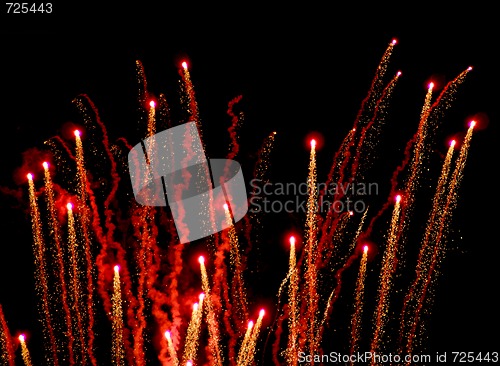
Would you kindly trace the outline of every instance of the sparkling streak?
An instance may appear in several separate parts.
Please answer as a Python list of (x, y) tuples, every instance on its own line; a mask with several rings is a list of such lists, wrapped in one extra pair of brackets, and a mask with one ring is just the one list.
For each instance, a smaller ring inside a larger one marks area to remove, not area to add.
[(416, 335), (416, 331), (420, 321), (420, 315), (424, 305), (428, 290), (434, 276), (438, 262), (442, 258), (444, 247), (444, 236), (448, 227), (448, 224), (451, 219), (453, 211), (457, 205), (458, 193), (458, 188), (462, 179), (466, 161), (474, 127), (475, 127), (475, 121), (471, 121), (467, 133), (462, 144), (455, 168), (451, 177), (445, 204), (440, 219), (436, 235), (433, 255), (430, 261), (430, 266), (424, 278), (424, 283), (417, 306), (407, 342), (407, 351), (413, 352), (413, 343)]
[(84, 307), (80, 279), (82, 275), (80, 272), (80, 268), (82, 268), (82, 258), (80, 258), (77, 236), (75, 226), (75, 219), (73, 213), (73, 205), (69, 202), (67, 205), (67, 215), (68, 231), (67, 235), (68, 239), (68, 245), (70, 268), (71, 268), (70, 275), (69, 285), (71, 304), (73, 310), (73, 314), (76, 319), (76, 326), (75, 330), (78, 335), (79, 344), (78, 342), (77, 344), (80, 349), (80, 362), (85, 365), (86, 361), (86, 347), (82, 314), (82, 310)]
[(94, 274), (89, 231), (90, 220), (89, 215), (89, 210), (86, 204), (88, 196), (87, 189), (87, 185), (88, 181), (85, 166), (83, 145), (80, 136), (80, 130), (75, 130), (76, 153), (75, 157), (76, 159), (77, 169), (79, 201), (79, 208), (81, 216), (81, 226), (82, 232), (86, 266), (87, 296), (87, 307), (86, 312), (88, 324), (87, 331), (87, 342), (86, 351), (93, 366), (97, 366), (96, 360), (93, 354), (94, 352), (94, 310), (95, 312), (93, 299), (94, 295)]
[(183, 362), (192, 361), (196, 359), (197, 355), (201, 324), (203, 312), (203, 304), (205, 295), (202, 293), (199, 297), (199, 302), (194, 304), (190, 322), (188, 326), (187, 334), (184, 343), (185, 344), (184, 349)]
[(209, 335), (210, 335), (209, 342), (209, 346), (211, 351), (211, 355), (214, 361), (217, 366), (223, 366), (223, 361), (222, 354), (220, 348), (220, 340), (219, 329), (217, 320), (211, 297), (211, 293), (210, 286), (206, 269), (205, 264), (205, 260), (203, 256), (199, 256), (199, 260), (201, 272), (202, 287), (205, 294), (205, 298), (207, 313), (207, 319)]
[(258, 337), (262, 323), (262, 320), (265, 314), (265, 312), (262, 308), (259, 313), (259, 317), (251, 329), (251, 333), (245, 345), (245, 351), (243, 355), (243, 360), (236, 366), (249, 366), (253, 364), (256, 350), (256, 346)]
[(364, 292), (367, 262), (368, 252), (369, 248), (366, 244), (363, 248), (363, 252), (360, 264), (356, 285), (354, 308), (354, 312), (351, 321), (351, 349), (350, 354), (355, 354), (359, 349), (359, 344), (361, 333), (361, 326), (363, 310)]
[(120, 277), (119, 273), (120, 269), (119, 266), (115, 266), (114, 269), (113, 290), (112, 303), (112, 357), (113, 365), (120, 366), (125, 366), (125, 356), (123, 338), (123, 331), (124, 327), (123, 318), (122, 301)]
[(176, 351), (173, 344), (171, 337), (170, 331), (166, 331), (164, 335), (167, 340), (169, 353), (173, 366), (179, 366), (179, 362)]
[(35, 188), (33, 180), (33, 175), (28, 173), (29, 193), (31, 214), (32, 228), (34, 242), (33, 248), (35, 260), (35, 275), (37, 278), (36, 285), (36, 290), (41, 300), (41, 312), (43, 315), (43, 321), (44, 336), (47, 346), (50, 346), (51, 354), (47, 354), (48, 361), (55, 366), (59, 365), (57, 353), (57, 345), (51, 318), (49, 300), (50, 293), (48, 283), (48, 278), (46, 269), (45, 250), (45, 246), (39, 209), (37, 204)]
[(417, 262), (415, 279), (410, 287), (405, 299), (401, 314), (401, 326), (400, 343), (402, 339), (409, 339), (408, 328), (411, 328), (411, 315), (408, 314), (408, 310), (414, 312), (415, 301), (417, 301), (424, 275), (428, 270), (432, 254), (432, 243), (436, 237), (436, 231), (446, 199), (446, 185), (450, 169), (455, 143), (454, 139), (450, 144), (441, 170), (433, 200), (433, 203), (430, 215), (428, 219)]
[(244, 360), (245, 362), (246, 355), (248, 355), (248, 343), (252, 333), (253, 325), (254, 327), (254, 322), (250, 320), (248, 323), (247, 329), (244, 336), (242, 343), (240, 347), (240, 352), (239, 350), (236, 366), (240, 366), (244, 365)]
[(289, 311), (288, 309), (289, 323), (289, 334), (286, 352), (287, 364), (292, 366), (297, 365), (298, 361), (297, 356), (298, 356), (297, 343), (299, 333), (298, 312), (298, 300), (297, 296), (299, 291), (299, 280), (296, 255), (296, 240), (294, 236), (291, 236), (289, 240), (290, 244), (290, 249), (289, 268), (288, 275), (290, 279), (288, 290), (288, 303)]
[(387, 245), (385, 249), (382, 261), (382, 268), (380, 276), (380, 280), (378, 294), (378, 302), (375, 314), (375, 329), (373, 338), (371, 344), (371, 352), (373, 353), (378, 352), (383, 338), (388, 313), (389, 303), (389, 295), (391, 290), (393, 277), (396, 269), (397, 257), (397, 231), (401, 209), (401, 197), (399, 194), (396, 198), (390, 225)]
[(224, 204), (225, 217), (226, 223), (228, 226), (228, 236), (230, 244), (230, 261), (233, 267), (233, 280), (232, 285), (233, 289), (232, 293), (235, 298), (233, 302), (236, 306), (237, 315), (240, 319), (244, 319), (248, 318), (248, 313), (247, 294), (243, 278), (243, 273), (242, 262), (240, 252), (240, 247), (237, 234), (234, 226), (229, 208), (227, 204)]
[(11, 339), (11, 335), (6, 322), (1, 304), (0, 307), (0, 364), (4, 366), (15, 366), (15, 360), (14, 362), (15, 357), (14, 350)]
[(307, 182), (308, 188), (307, 214), (306, 219), (306, 253), (305, 286), (307, 302), (306, 317), (304, 323), (307, 330), (307, 341), (310, 354), (315, 354), (319, 345), (315, 337), (317, 325), (316, 321), (319, 297), (317, 290), (317, 263), (318, 259), (317, 250), (317, 204), (316, 206), (318, 196), (317, 181), (315, 140), (311, 140), (311, 146), (309, 164), (309, 170)]
[(62, 308), (63, 308), (66, 330), (64, 338), (68, 340), (69, 365), (75, 365), (73, 346), (74, 339), (72, 329), (72, 319), (70, 309), (68, 303), (68, 295), (65, 277), (64, 261), (63, 252), (61, 246), (61, 234), (60, 225), (57, 218), (54, 198), (53, 185), (49, 169), (49, 165), (47, 162), (43, 162), (44, 172), (44, 177), (45, 195), (50, 218), (49, 222), (50, 232), (52, 235), (54, 245), (53, 254), (56, 264), (54, 268), (54, 274), (57, 279), (60, 292)]
[(21, 334), (18, 339), (19, 339), (21, 347), (21, 353), (23, 361), (25, 366), (32, 366), (32, 363), (30, 354), (26, 344), (25, 335), (23, 334)]

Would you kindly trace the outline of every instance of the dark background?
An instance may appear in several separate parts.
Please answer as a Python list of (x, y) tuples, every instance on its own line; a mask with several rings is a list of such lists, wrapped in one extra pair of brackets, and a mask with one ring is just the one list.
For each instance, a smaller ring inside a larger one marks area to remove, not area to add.
[[(498, 33), (489, 14), (491, 10), (472, 7), (455, 12), (411, 9), (392, 14), (385, 9), (272, 8), (191, 9), (189, 5), (175, 9), (160, 9), (139, 5), (128, 8), (105, 9), (83, 4), (73, 8), (54, 5), (54, 15), (5, 15), (2, 8), (1, 59), (1, 155), (0, 186), (16, 190), (21, 186), (13, 174), (22, 163), (22, 153), (32, 147), (43, 148), (43, 141), (58, 133), (74, 116), (73, 98), (81, 93), (88, 94), (96, 105), (111, 137), (132, 136), (137, 128), (134, 118), (136, 98), (135, 59), (143, 62), (150, 91), (156, 94), (165, 92), (175, 104), (179, 63), (187, 58), (196, 91), (209, 155), (218, 158), (227, 152), (229, 118), (225, 114), (228, 100), (242, 93), (245, 121), (241, 131), (242, 160), (253, 157), (263, 138), (275, 129), (278, 133), (271, 171), (278, 181), (302, 180), (307, 173), (308, 152), (304, 136), (314, 131), (323, 135), (325, 143), (318, 156), (319, 178), (326, 175), (333, 154), (355, 119), (359, 106), (367, 91), (380, 58), (392, 37), (399, 40), (389, 66), (388, 77), (400, 69), (404, 73), (395, 91), (374, 169), (378, 169), (381, 194), (387, 193), (390, 175), (402, 158), (405, 144), (415, 131), (427, 84), (431, 80), (449, 81), (470, 65), (475, 67), (459, 91), (452, 108), (445, 116), (434, 140), (435, 157), (445, 153), (447, 138), (465, 132), (469, 117), (483, 112), (489, 122), (474, 134), (452, 230), (450, 249), (445, 259), (429, 328), (429, 349), (435, 351), (498, 351), (499, 332), (497, 203), (498, 131)], [(29, 215), (9, 196), (3, 195), (1, 202), (0, 300), (12, 332), (37, 332)], [(292, 228), (280, 221), (264, 230), (269, 244), (264, 252), (270, 262), (279, 257), (284, 266), (274, 266), (274, 274), (264, 263), (262, 273), (254, 278), (262, 297), (271, 302), (286, 268), (286, 252), (281, 241), (288, 230), (300, 230), (300, 217)], [(277, 278), (258, 283), (272, 274)]]

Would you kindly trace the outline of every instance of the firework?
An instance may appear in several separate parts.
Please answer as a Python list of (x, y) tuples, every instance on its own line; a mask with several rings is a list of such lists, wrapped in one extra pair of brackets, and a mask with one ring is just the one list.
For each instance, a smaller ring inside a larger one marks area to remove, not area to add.
[[(32, 174), (28, 177), (37, 291), (48, 359), (51, 365), (98, 365), (103, 352), (113, 364), (143, 366), (150, 363), (149, 355), (155, 352), (161, 364), (174, 366), (199, 364), (245, 366), (256, 365), (259, 350), (265, 363), (267, 340), (261, 351), (259, 344), (265, 312), (261, 310), (255, 322), (249, 319), (254, 303), (245, 282), (250, 250), (259, 240), (260, 216), (251, 211), (240, 226), (234, 223), (230, 205), (224, 204), (225, 230), (200, 241), (205, 255), (198, 258), (200, 277), (185, 262), (192, 254), (191, 247), (177, 244), (187, 238), (186, 212), (179, 206), (180, 223), (174, 222), (168, 209), (143, 206), (129, 201), (130, 192), (122, 190), (121, 172), (127, 172), (125, 155), (132, 147), (123, 136), (112, 144), (90, 98), (81, 95), (75, 101), (84, 118), (85, 129), (75, 131), (74, 149), (60, 137), (51, 138), (49, 145), (54, 151), (55, 168), (68, 164), (73, 166), (75, 183), (72, 187), (54, 186), (48, 163), (44, 164), (44, 188), (37, 193)], [(266, 339), (274, 338), (271, 358), (277, 364), (297, 365), (299, 352), (320, 353), (332, 327), (349, 327), (351, 354), (360, 351), (365, 336), (372, 352), (389, 350), (388, 319), (394, 308), (395, 278), (406, 249), (408, 229), (417, 210), (416, 200), (425, 165), (429, 160), (432, 133), (470, 68), (448, 84), (432, 103), (434, 85), (429, 85), (421, 112), (417, 131), (406, 147), (402, 163), (391, 177), (389, 200), (372, 218), (367, 228), (368, 211), (336, 210), (355, 195), (344, 187), (364, 178), (372, 158), (389, 104), (401, 72), (385, 81), (391, 55), (397, 42), (392, 40), (383, 54), (369, 89), (354, 122), (334, 155), (324, 187), (334, 184), (343, 189), (333, 193), (318, 189), (317, 141), (311, 139), (307, 177), (307, 211), (304, 218), (303, 250), (297, 252), (297, 238), (290, 237), (288, 271), (278, 290), (278, 300), (271, 311), (276, 317)], [(450, 177), (453, 147), (448, 151), (437, 186), (419, 256), (414, 283), (406, 294), (401, 319), (401, 339), (408, 337), (400, 349), (412, 353), (422, 327), (421, 314), (428, 301), (430, 288), (443, 253), (450, 218), (455, 207), (474, 124), (472, 122)], [(152, 138), (162, 126), (172, 126), (166, 97), (150, 98), (142, 62), (136, 64), (139, 93), (139, 121), (145, 124), (145, 138)], [(382, 257), (371, 339), (366, 335), (369, 328), (361, 322), (366, 309), (364, 298), (368, 256), (367, 238), (377, 242)], [(184, 62), (180, 71), (184, 122), (195, 121), (201, 138), (200, 114), (188, 65)], [(348, 281), (344, 277), (359, 260), (350, 324), (343, 324), (334, 307)], [(237, 96), (228, 103), (227, 113), (230, 118), (228, 160), (239, 156), (243, 114), (234, 110), (243, 97)], [(268, 132), (255, 161), (254, 178), (267, 181), (276, 132)], [(208, 165), (193, 174), (185, 170), (175, 186), (173, 199), (179, 199), (189, 185), (212, 181)], [(0, 307), (2, 361), (13, 363), (8, 331)], [(375, 223), (380, 222), (385, 211), (394, 202), (383, 246), (376, 238)], [(102, 350), (97, 327), (108, 320), (111, 331), (111, 350)], [(56, 213), (64, 194), (75, 204), (67, 204), (67, 224), (65, 230)], [(182, 164), (205, 151), (192, 151), (193, 131), (187, 131), (183, 142), (188, 152)], [(149, 165), (158, 163), (155, 143), (143, 147)], [(45, 194), (48, 216), (44, 227), (37, 200), (40, 194)], [(23, 339), (21, 343), (23, 360), (27, 366), (32, 362)], [(333, 204), (326, 214), (317, 209), (327, 201)], [(210, 209), (210, 221), (203, 224), (215, 227), (214, 214)], [(48, 273), (48, 263), (55, 264), (53, 273)], [(213, 206), (213, 198), (210, 192), (208, 208)], [(200, 285), (203, 293), (195, 300)], [(55, 295), (50, 293), (51, 284), (56, 290)], [(64, 331), (57, 328), (64, 321)]]

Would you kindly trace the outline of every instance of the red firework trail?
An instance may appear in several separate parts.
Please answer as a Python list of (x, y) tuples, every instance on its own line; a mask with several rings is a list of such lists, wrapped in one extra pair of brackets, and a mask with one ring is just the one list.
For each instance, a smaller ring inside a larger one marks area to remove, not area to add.
[(67, 144), (60, 136), (56, 135), (55, 135), (48, 141), (53, 140), (57, 141), (62, 147), (71, 160), (75, 161), (76, 159), (72, 152), (70, 148)]
[(9, 366), (15, 366), (15, 358), (14, 349), (10, 332), (5, 319), (2, 307), (0, 304), (0, 360), (2, 365)]
[(201, 123), (200, 123), (198, 107), (196, 100), (194, 88), (193, 84), (191, 80), (190, 74), (187, 63), (183, 61), (182, 66), (182, 70), (180, 73), (186, 89), (187, 97), (188, 95), (189, 106), (190, 120), (196, 122), (201, 137)]
[[(133, 295), (130, 274), (127, 264), (126, 253), (122, 246), (114, 240), (114, 231), (116, 227), (112, 220), (115, 212), (111, 209), (113, 200), (114, 201), (120, 180), (117, 170), (116, 162), (109, 148), (109, 140), (106, 129), (99, 116), (97, 109), (89, 97), (85, 95), (81, 95), (76, 101), (77, 105), (84, 116), (86, 124), (92, 122), (96, 122), (102, 133), (102, 145), (111, 165), (110, 176), (111, 174), (111, 189), (104, 203), (104, 208), (105, 226), (108, 231), (104, 234), (100, 221), (99, 209), (93, 192), (88, 181), (86, 183), (87, 193), (92, 211), (92, 228), (101, 246), (101, 250), (96, 259), (98, 271), (98, 288), (105, 307), (106, 312), (109, 314), (112, 307), (110, 296), (108, 291), (110, 280), (110, 275), (115, 262), (121, 266), (120, 275), (123, 285), (123, 296), (126, 298), (124, 303), (128, 305), (127, 312), (127, 322), (131, 329), (137, 329), (137, 325), (136, 320), (141, 321), (141, 316), (133, 312), (137, 307), (137, 301)], [(124, 341), (128, 356), (130, 359), (130, 344), (127, 336)], [(89, 116), (88, 109), (83, 103), (84, 100), (92, 112), (94, 119)], [(140, 340), (134, 339), (135, 343), (141, 343)], [(116, 252), (116, 258), (111, 254)]]
[[(403, 172), (410, 161), (412, 156), (412, 149), (418, 138), (419, 131), (417, 130), (413, 137), (407, 142), (404, 152), (404, 156), (402, 162), (395, 170), (392, 175), (390, 180), (391, 184), (391, 190), (387, 200), (376, 215), (371, 219), (364, 236), (369, 237), (373, 229), (374, 224), (391, 205), (393, 197), (397, 194), (398, 178), (401, 172)], [(469, 67), (469, 68), (460, 73), (456, 78), (447, 83), (432, 105), (431, 105), (428, 118), (432, 119), (439, 111), (443, 104), (445, 108), (449, 107), (450, 103), (445, 103), (449, 100), (453, 99), (453, 96), (456, 91), (459, 84), (463, 82), (466, 74), (473, 69)]]
[(53, 255), (56, 261), (55, 274), (58, 279), (61, 292), (61, 302), (63, 309), (68, 342), (69, 364), (73, 366), (75, 362), (73, 348), (73, 342), (72, 321), (70, 309), (68, 303), (68, 295), (65, 277), (64, 260), (61, 244), (61, 232), (59, 223), (57, 218), (54, 197), (53, 186), (48, 163), (44, 162), (43, 164), (44, 170), (45, 192), (47, 204), (49, 212), (49, 225), (52, 236), (55, 251)]
[(43, 315), (43, 319), (44, 329), (50, 345), (51, 355), (47, 355), (48, 359), (56, 366), (60, 365), (59, 364), (57, 352), (57, 345), (49, 309), (49, 289), (47, 281), (45, 254), (45, 247), (39, 210), (36, 198), (35, 188), (32, 175), (30, 172), (28, 176), (31, 216), (34, 245), (34, 250), (36, 270), (36, 275), (38, 282), (36, 288), (41, 298), (41, 304)]
[(78, 254), (78, 247), (74, 216), (72, 211), (73, 205), (69, 203), (67, 204), (68, 224), (68, 233), (69, 259), (72, 270), (70, 274), (70, 286), (72, 294), (72, 306), (76, 315), (76, 332), (78, 333), (78, 337), (81, 357), (80, 362), (85, 363), (86, 357), (84, 327), (82, 317), (82, 311), (83, 307), (79, 268), (81, 268), (81, 259)]
[(229, 335), (229, 345), (228, 350), (230, 355), (229, 359), (233, 362), (236, 358), (236, 343), (238, 335), (234, 329), (231, 321), (233, 305), (230, 300), (228, 282), (228, 270), (225, 262), (227, 253), (230, 251), (230, 244), (228, 238), (221, 234), (215, 255), (214, 263), (215, 271), (213, 275), (213, 283), (211, 295), (211, 300), (214, 307), (213, 311), (218, 318), (219, 314), (218, 310), (227, 307), (227, 311), (223, 312), (222, 317), (225, 327)]
[(344, 265), (340, 269), (336, 271), (335, 276), (336, 285), (331, 293), (327, 302), (326, 307), (322, 321), (318, 328), (318, 332), (317, 337), (320, 338), (323, 334), (324, 330), (324, 326), (328, 321), (330, 317), (333, 310), (333, 306), (336, 302), (339, 296), (342, 285), (342, 276), (343, 272), (351, 266), (357, 259), (360, 255), (358, 251), (355, 251), (347, 260)]
[(231, 125), (228, 129), (231, 141), (230, 146), (230, 150), (227, 156), (227, 159), (233, 159), (237, 155), (239, 151), (238, 136), (237, 130), (241, 121), (239, 116), (234, 113), (233, 109), (235, 104), (239, 103), (242, 98), (241, 94), (230, 101), (228, 104), (227, 114), (231, 117)]
[(359, 161), (361, 153), (361, 150), (364, 144), (368, 132), (377, 120), (377, 119), (384, 108), (384, 104), (387, 99), (391, 94), (401, 74), (399, 71), (383, 90), (381, 94), (381, 97), (377, 100), (372, 119), (370, 121), (367, 125), (362, 128), (356, 150), (356, 155), (355, 155), (351, 170), (351, 183), (356, 177), (357, 172), (359, 165)]
[(441, 255), (444, 236), (447, 225), (457, 204), (457, 191), (462, 179), (473, 130), (475, 123), (474, 121), (471, 123), (461, 148), (459, 156), (457, 160), (455, 169), (451, 178), (445, 205), (441, 216), (434, 246), (434, 250), (429, 269), (425, 277), (423, 286), (415, 313), (408, 339), (407, 346), (407, 350), (411, 353), (413, 350), (413, 343), (415, 335), (420, 319), (420, 314), (424, 305), (425, 299), (438, 262), (439, 256)]

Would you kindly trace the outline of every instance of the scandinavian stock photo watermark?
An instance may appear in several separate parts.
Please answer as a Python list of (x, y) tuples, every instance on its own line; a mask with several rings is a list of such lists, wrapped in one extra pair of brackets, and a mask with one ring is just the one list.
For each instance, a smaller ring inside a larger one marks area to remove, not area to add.
[(319, 183), (312, 187), (306, 182), (295, 183), (293, 182), (270, 182), (259, 179), (254, 179), (249, 182), (250, 187), (249, 192), (249, 211), (255, 213), (307, 213), (308, 198), (312, 192), (317, 198), (314, 202), (317, 213), (326, 213), (332, 211), (336, 213), (348, 212), (353, 213), (363, 213), (367, 207), (367, 198), (371, 196), (376, 196), (379, 192), (379, 188), (377, 183), (352, 182), (339, 184), (337, 183)]

